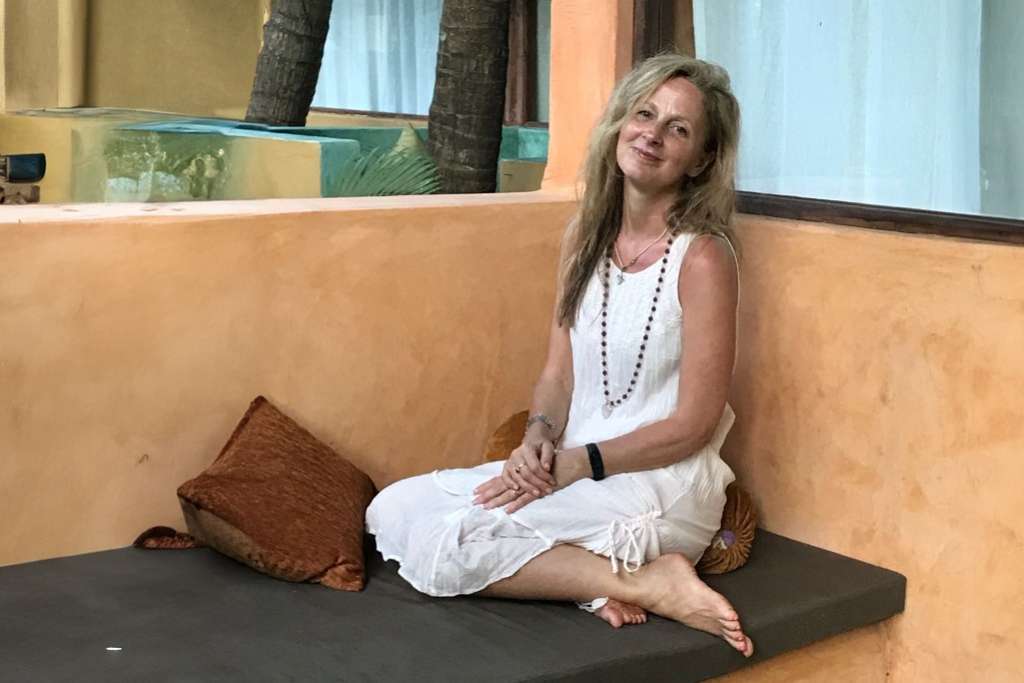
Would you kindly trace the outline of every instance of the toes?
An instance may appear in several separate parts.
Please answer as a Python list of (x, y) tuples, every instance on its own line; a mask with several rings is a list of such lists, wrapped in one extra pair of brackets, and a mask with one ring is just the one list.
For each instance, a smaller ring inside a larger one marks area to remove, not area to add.
[(728, 631), (738, 632), (742, 630), (739, 621), (719, 620), (719, 622), (722, 626), (722, 627)]
[(735, 636), (728, 632), (723, 632), (725, 636), (726, 641), (746, 657), (752, 656), (754, 648), (751, 640), (744, 635)]
[(628, 615), (617, 609), (616, 610), (609, 600), (604, 606), (597, 610), (594, 614), (613, 627), (617, 629), (621, 627), (624, 623), (628, 623)]
[(747, 640), (744, 634), (740, 633), (735, 633), (723, 630), (722, 635), (725, 640), (738, 649), (743, 650), (746, 646), (746, 642)]
[[(638, 624), (646, 622), (646, 613), (644, 610), (630, 606), (624, 606), (616, 611), (624, 624)], [(608, 617), (612, 617), (612, 613), (609, 613)]]

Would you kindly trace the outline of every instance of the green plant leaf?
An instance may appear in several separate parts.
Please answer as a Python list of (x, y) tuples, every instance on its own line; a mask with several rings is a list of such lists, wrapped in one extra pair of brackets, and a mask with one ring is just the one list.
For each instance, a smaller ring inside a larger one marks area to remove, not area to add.
[(367, 153), (355, 155), (344, 162), (338, 170), (339, 183), (334, 192), (335, 196), (375, 196), (436, 193), (440, 187), (440, 181), (434, 161), (422, 153), (374, 149)]

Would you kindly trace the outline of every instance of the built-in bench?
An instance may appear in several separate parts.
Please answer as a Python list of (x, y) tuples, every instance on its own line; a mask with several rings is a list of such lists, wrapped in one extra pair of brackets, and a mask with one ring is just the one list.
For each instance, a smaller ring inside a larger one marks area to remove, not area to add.
[(397, 575), (395, 565), (368, 551), (368, 585), (358, 594), (271, 579), (210, 550), (158, 551), (129, 548), (0, 567), (0, 664), (4, 680), (61, 681), (389, 681), (512, 681), (547, 680), (616, 681), (694, 681), (716, 676), (811, 642), (891, 617), (904, 609), (906, 579), (900, 574), (760, 530), (749, 563), (739, 571), (707, 580), (734, 603), (758, 649), (749, 661), (718, 639), (664, 619), (615, 630), (571, 605), (472, 598), (431, 599), (416, 592)]

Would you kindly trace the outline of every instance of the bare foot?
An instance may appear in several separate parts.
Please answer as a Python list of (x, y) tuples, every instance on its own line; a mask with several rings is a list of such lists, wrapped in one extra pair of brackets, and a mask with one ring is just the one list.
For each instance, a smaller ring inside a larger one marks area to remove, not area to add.
[(647, 619), (647, 615), (645, 610), (635, 605), (608, 598), (607, 604), (593, 612), (597, 616), (608, 623), (615, 628), (619, 628), (623, 625), (645, 623)]
[(651, 602), (644, 606), (652, 612), (680, 622), (686, 625), (722, 638), (748, 658), (753, 652), (753, 642), (743, 633), (738, 615), (729, 602), (700, 579), (687, 559), (679, 554), (665, 554), (644, 567), (644, 578), (652, 583)]

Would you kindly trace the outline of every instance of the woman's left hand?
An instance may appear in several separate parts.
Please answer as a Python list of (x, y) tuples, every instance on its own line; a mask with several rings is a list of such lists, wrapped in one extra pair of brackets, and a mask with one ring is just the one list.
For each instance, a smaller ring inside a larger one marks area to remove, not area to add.
[[(509, 488), (500, 475), (487, 481), (476, 488), (473, 503), (481, 505), (487, 510), (504, 505), (507, 513), (512, 513), (546, 494), (542, 493), (538, 495), (525, 489), (516, 490)], [(552, 471), (556, 482), (553, 492), (564, 488), (586, 476), (580, 464), (581, 456), (585, 451), (579, 448), (556, 451)]]
[(537, 495), (525, 489), (516, 490), (511, 488), (502, 480), (501, 476), (496, 476), (475, 489), (474, 504), (482, 505), (485, 510), (507, 505), (506, 512), (511, 512), (538, 498)]

